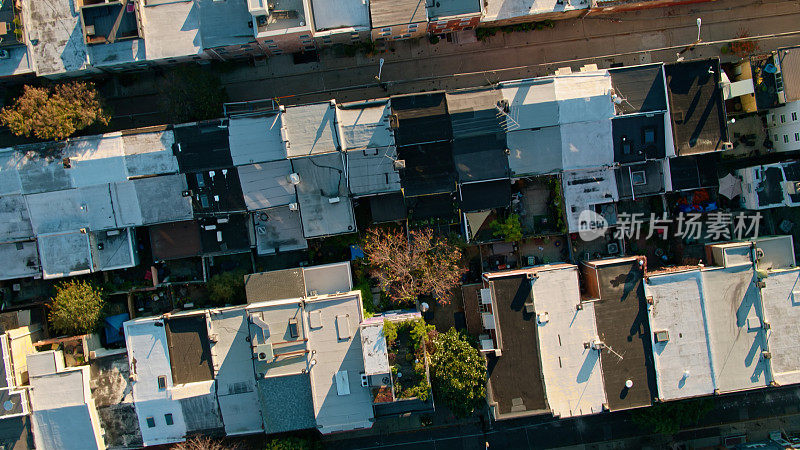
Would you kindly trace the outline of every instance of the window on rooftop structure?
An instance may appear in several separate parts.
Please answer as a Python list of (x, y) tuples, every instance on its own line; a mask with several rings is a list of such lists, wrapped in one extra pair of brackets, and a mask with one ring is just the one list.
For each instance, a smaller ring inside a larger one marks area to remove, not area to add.
[(783, 137), (784, 143), (788, 143), (789, 142), (788, 135), (784, 135)]
[(148, 417), (147, 416), (146, 421), (148, 428), (153, 428), (156, 426), (155, 422), (154, 417)]
[(173, 414), (169, 413), (168, 413), (164, 415), (166, 424), (171, 426), (172, 425), (174, 424), (173, 418)]
[(780, 119), (781, 123), (785, 123), (786, 121), (786, 117), (783, 113), (780, 117)]
[(793, 112), (792, 111), (791, 116), (792, 121), (796, 121), (797, 119), (797, 112)]
[(800, 141), (800, 133), (795, 133), (794, 135), (796, 143), (798, 141)]
[(623, 153), (623, 154), (627, 155), (631, 154), (632, 148), (630, 140), (626, 136), (622, 136), (621, 141), (621, 146)]
[(157, 380), (158, 384), (158, 388), (159, 390), (163, 390), (166, 389), (166, 376), (158, 376)]
[(643, 142), (646, 144), (653, 144), (655, 141), (655, 128), (651, 127), (647, 127), (642, 129), (643, 137)]

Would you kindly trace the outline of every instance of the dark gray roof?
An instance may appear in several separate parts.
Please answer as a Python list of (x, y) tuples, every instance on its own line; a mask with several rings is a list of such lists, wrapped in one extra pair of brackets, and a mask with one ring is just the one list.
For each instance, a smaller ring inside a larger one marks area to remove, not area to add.
[(464, 184), (460, 186), (461, 196), (461, 210), (465, 212), (482, 211), (498, 208), (508, 207), (511, 200), (511, 184), (508, 179), (492, 181)]
[(525, 311), (524, 304), (533, 301), (530, 281), (523, 275), (494, 279), (489, 283), (492, 288), (497, 308), (495, 312), (502, 337), (502, 355), (498, 357), (493, 355), (487, 357), (488, 369), (489, 401), (496, 404), (496, 417), (549, 412), (545, 396), (543, 379), (540, 363), (536, 315)]
[(491, 180), (501, 178), (509, 178), (510, 172), (506, 151), (506, 138), (505, 133), (496, 133), (455, 139), (453, 143), (453, 155), (456, 168), (460, 182)]
[(610, 69), (612, 86), (618, 96), (625, 99), (621, 104), (617, 105), (617, 109), (625, 114), (641, 112), (662, 111), (667, 110), (667, 99), (661, 63), (649, 65), (628, 67)]
[(199, 225), (194, 221), (183, 221), (181, 222), (173, 222), (149, 227), (149, 234), (153, 259), (158, 261), (176, 259), (190, 257), (199, 255), (202, 251), (200, 236)]
[(703, 187), (714, 187), (718, 185), (716, 154), (699, 155), (672, 158), (668, 159), (673, 190), (682, 190), (697, 189)]
[[(637, 164), (620, 167), (616, 169), (616, 176), (619, 198), (631, 198), (632, 194), (631, 187), (633, 187), (633, 193), (637, 197), (659, 194), (665, 191), (663, 164), (661, 160), (656, 160)], [(632, 184), (632, 179), (636, 184)]]
[(390, 27), (390, 26), (423, 22), (427, 21), (426, 0), (371, 0), (369, 3), (373, 28)]
[(179, 400), (188, 432), (203, 432), (207, 434), (224, 433), (224, 428), (217, 401), (216, 394), (208, 394), (184, 398)]
[(313, 404), (310, 378), (308, 373), (265, 378), (258, 381), (261, 406), (264, 423), (264, 429), (267, 434), (312, 428), (316, 428), (316, 423)]
[(391, 101), (392, 113), (397, 117), (398, 125), (395, 135), (397, 145), (402, 146), (443, 141), (449, 141), (453, 136), (451, 123), (447, 113), (447, 108), (444, 93), (423, 94), (393, 97)]
[[(611, 263), (597, 266), (597, 278), (600, 288), (600, 300), (594, 303), (598, 336), (607, 348), (602, 351), (600, 356), (604, 383), (609, 407), (611, 411), (650, 405), (655, 390), (654, 379), (649, 372), (652, 367), (650, 337), (643, 283), (643, 272), (639, 266), (638, 260), (628, 260), (618, 263)], [(625, 385), (629, 379), (634, 383), (630, 390)]]
[(230, 151), (229, 137), (227, 124), (225, 120), (220, 120), (175, 126), (173, 130), (175, 141), (174, 152), (178, 160), (181, 172), (216, 169), (233, 166), (232, 157)]
[(722, 91), (719, 86), (721, 70), (718, 57), (713, 59), (689, 61), (673, 63), (665, 66), (672, 119), (676, 153), (681, 156), (722, 150), (722, 143), (728, 140), (725, 112)]
[(302, 268), (297, 268), (280, 270), (250, 274), (245, 276), (245, 288), (248, 303), (253, 303), (274, 300), (291, 299), (304, 297), (306, 292)]
[(405, 161), (405, 167), (400, 173), (402, 186), (406, 196), (415, 196), (453, 192), (456, 187), (456, 172), (453, 159), (453, 148), (450, 142), (440, 142), (400, 147), (398, 147), (398, 158)]
[(407, 215), (407, 211), (404, 198), (402, 192), (388, 194), (369, 197), (371, 214), (373, 223), (377, 223), (392, 222), (406, 219)]
[(615, 117), (612, 121), (612, 130), (615, 162), (622, 163), (640, 162), (646, 159), (661, 159), (665, 157), (665, 149), (666, 145), (664, 113), (653, 113), (651, 114)]
[(172, 373), (173, 383), (178, 384), (212, 380), (213, 376), (212, 362), (205, 315), (186, 316), (169, 318), (164, 322), (169, 350), (169, 357)]
[(9, 418), (0, 420), (0, 446), (5, 449), (12, 450), (30, 450), (34, 448), (33, 439), (31, 432), (30, 416), (21, 416), (19, 417)]

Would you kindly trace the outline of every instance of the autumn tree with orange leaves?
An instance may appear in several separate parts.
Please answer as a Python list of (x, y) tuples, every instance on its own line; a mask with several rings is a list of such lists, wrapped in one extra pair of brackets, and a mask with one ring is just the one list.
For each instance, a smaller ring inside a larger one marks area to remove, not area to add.
[(0, 112), (0, 123), (8, 127), (13, 134), (47, 140), (62, 140), (83, 129), (96, 123), (108, 125), (110, 118), (103, 109), (96, 90), (91, 83), (77, 82), (71, 82), (56, 85), (52, 88), (25, 86), (23, 94), (10, 106), (3, 108)]
[(408, 238), (400, 231), (380, 229), (371, 229), (367, 231), (363, 248), (370, 275), (378, 281), (380, 287), (394, 302), (401, 303), (415, 301), (420, 295), (428, 295), (444, 305), (450, 302), (453, 289), (459, 285), (462, 276), (467, 270), (461, 265), (462, 251), (447, 239), (433, 235), (431, 228), (410, 231)]

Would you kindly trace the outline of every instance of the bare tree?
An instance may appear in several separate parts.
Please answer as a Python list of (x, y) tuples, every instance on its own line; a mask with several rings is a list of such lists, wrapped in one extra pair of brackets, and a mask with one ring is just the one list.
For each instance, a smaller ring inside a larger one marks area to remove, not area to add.
[(445, 304), (451, 300), (453, 289), (460, 284), (461, 276), (467, 271), (461, 266), (462, 251), (447, 239), (434, 236), (432, 229), (427, 228), (410, 232), (408, 239), (401, 231), (378, 229), (368, 229), (363, 248), (370, 275), (378, 280), (380, 286), (394, 302), (404, 302), (413, 301), (421, 295), (430, 295), (439, 302)]

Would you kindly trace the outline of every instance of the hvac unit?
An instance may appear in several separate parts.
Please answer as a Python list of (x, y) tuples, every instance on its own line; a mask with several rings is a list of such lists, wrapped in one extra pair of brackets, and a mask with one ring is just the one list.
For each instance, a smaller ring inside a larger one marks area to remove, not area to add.
[(259, 361), (269, 361), (274, 359), (273, 347), (272, 343), (267, 343), (263, 344), (259, 344), (254, 347), (254, 354), (255, 358)]
[(723, 142), (722, 145), (722, 150), (731, 150), (734, 148), (733, 143), (729, 142)]
[(289, 203), (289, 205), (288, 206), (290, 211), (297, 211), (299, 210), (299, 206), (298, 203), (294, 202), (293, 203)]
[(361, 376), (361, 386), (364, 387), (369, 387), (369, 378), (367, 375), (362, 373)]
[(669, 334), (667, 330), (659, 330), (661, 331), (656, 331), (654, 334), (656, 344), (657, 343), (665, 343), (669, 341)]
[(291, 184), (297, 186), (300, 182), (300, 178), (299, 174), (295, 173), (292, 173), (287, 176), (287, 181)]
[(336, 197), (332, 197), (328, 199), (329, 203), (331, 204), (335, 204), (340, 202), (341, 200), (341, 198), (337, 196)]

